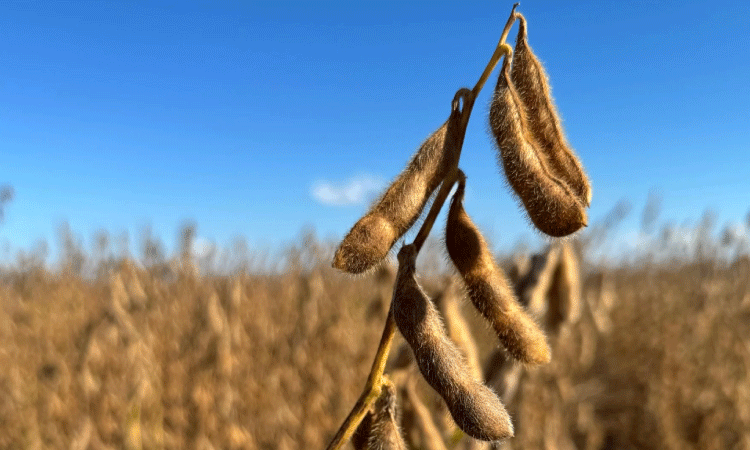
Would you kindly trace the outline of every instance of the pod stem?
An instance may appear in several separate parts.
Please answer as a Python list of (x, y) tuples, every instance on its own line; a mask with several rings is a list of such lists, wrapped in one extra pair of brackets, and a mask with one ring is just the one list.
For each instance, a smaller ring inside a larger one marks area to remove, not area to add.
[(453, 108), (458, 109), (462, 101), (463, 103), (461, 110), (460, 108), (461, 120), (459, 124), (458, 142), (455, 148), (456, 155), (453, 158), (454, 164), (443, 179), (439, 190), (432, 203), (430, 210), (413, 242), (416, 250), (417, 254), (421, 251), (422, 247), (431, 231), (435, 221), (441, 210), (455, 182), (459, 177), (460, 170), (458, 166), (467, 127), (476, 98), (473, 92), (467, 88), (461, 88), (456, 92), (453, 102)]
[(328, 446), (326, 450), (337, 450), (342, 448), (347, 443), (374, 402), (378, 399), (381, 394), (383, 386), (388, 383), (388, 379), (383, 375), (393, 339), (395, 335), (396, 325), (391, 312), (389, 312), (378, 349), (369, 375), (364, 389), (352, 410), (347, 417)]
[(414, 245), (418, 254), (431, 231), (433, 225), (457, 179), (458, 179), (460, 170), (455, 167), (444, 179), (441, 185), (441, 187), (433, 202), (430, 210), (417, 235), (414, 240), (413, 245)]
[(413, 243), (418, 253), (426, 240), (442, 207), (459, 175), (458, 163), (466, 129), (476, 98), (499, 61), (501, 57), (512, 54), (512, 48), (505, 42), (513, 25), (518, 17), (515, 10), (519, 3), (515, 3), (512, 8), (508, 21), (507, 21), (495, 50), (479, 80), (471, 91), (465, 88), (459, 90), (454, 99), (454, 103), (458, 101), (459, 97), (463, 99), (460, 144), (457, 148), (458, 155), (454, 158), (456, 165), (451, 169), (443, 180), (440, 189), (433, 202), (429, 212)]
[(504, 28), (494, 53), (481, 76), (472, 91), (475, 98), (481, 90), (502, 56), (511, 54), (513, 49), (505, 42), (512, 27), (517, 18), (515, 10), (519, 3), (514, 3), (510, 16)]

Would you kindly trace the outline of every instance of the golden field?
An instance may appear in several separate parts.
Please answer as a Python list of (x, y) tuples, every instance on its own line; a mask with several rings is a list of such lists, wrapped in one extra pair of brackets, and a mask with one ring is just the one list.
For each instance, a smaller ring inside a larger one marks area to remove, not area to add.
[[(86, 277), (68, 267), (53, 271), (32, 265), (3, 271), (0, 291), (0, 449), (323, 449), (360, 395), (378, 343), (390, 299), (394, 271), (386, 267), (365, 277), (347, 277), (330, 268), (331, 249), (309, 238), (286, 253), (282, 271), (202, 276), (188, 257), (167, 264), (144, 264), (127, 260), (112, 261)], [(575, 279), (566, 281), (549, 261), (557, 246), (529, 259), (516, 255), (506, 258), (506, 268), (521, 296), (546, 328), (552, 349), (552, 363), (536, 368), (525, 368), (505, 359), (494, 336), (468, 302), (461, 300), (451, 317), (466, 318), (485, 378), (503, 398), (512, 417), (516, 436), (499, 447), (509, 449), (750, 449), (750, 259), (741, 251), (729, 257), (701, 256), (606, 266), (589, 262), (587, 245), (572, 243), (566, 246), (571, 255)], [(399, 387), (402, 429), (413, 448), (483, 448), (456, 431), (427, 385), (413, 384), (419, 377), (409, 365), (408, 354), (396, 340), (389, 372)], [(446, 291), (447, 279), (435, 273), (421, 279), (427, 291), (435, 297)], [(435, 442), (424, 421), (431, 421), (443, 442)], [(429, 411), (429, 418), (420, 413), (414, 394)]]

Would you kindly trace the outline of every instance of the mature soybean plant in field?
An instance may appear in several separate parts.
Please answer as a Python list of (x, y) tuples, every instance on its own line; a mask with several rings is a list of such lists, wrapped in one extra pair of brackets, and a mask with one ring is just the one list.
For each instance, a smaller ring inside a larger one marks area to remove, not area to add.
[[(372, 368), (362, 395), (330, 443), (328, 449), (339, 449), (354, 436), (354, 448), (381, 449), (407, 449), (407, 444), (399, 434), (396, 391), (384, 371), (393, 338), (397, 328), (413, 352), (414, 360), (423, 378), (442, 397), (453, 420), (462, 432), (480, 441), (499, 441), (514, 436), (513, 425), (499, 395), (487, 386), (466, 360), (464, 344), (452, 341), (438, 307), (423, 291), (416, 278), (416, 259), (454, 184), (458, 183), (449, 211), (444, 240), (447, 253), (460, 276), (471, 302), (493, 329), (510, 356), (527, 365), (545, 364), (552, 358), (545, 334), (520, 303), (506, 276), (495, 261), (485, 240), (464, 209), (463, 200), (466, 177), (458, 167), (466, 129), (476, 98), (500, 59), (504, 58), (489, 113), (489, 124), (497, 146), (499, 162), (506, 180), (534, 226), (551, 237), (565, 237), (587, 225), (586, 209), (591, 202), (591, 187), (579, 160), (565, 139), (556, 107), (551, 99), (547, 73), (529, 46), (526, 19), (515, 11), (515, 4), (491, 59), (474, 88), (460, 88), (454, 96), (447, 120), (423, 143), (402, 172), (340, 243), (333, 260), (333, 267), (352, 274), (366, 273), (381, 264), (394, 245), (417, 221), (432, 197), (432, 205), (413, 243), (403, 246), (398, 253), (399, 266), (390, 309)], [(505, 41), (516, 19), (520, 22), (515, 52)]]

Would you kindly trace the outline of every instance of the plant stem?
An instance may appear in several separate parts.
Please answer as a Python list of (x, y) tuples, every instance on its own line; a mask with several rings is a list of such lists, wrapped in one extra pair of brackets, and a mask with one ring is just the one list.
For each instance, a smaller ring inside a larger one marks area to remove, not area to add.
[(456, 166), (451, 169), (443, 180), (441, 187), (433, 202), (429, 212), (413, 243), (418, 253), (426, 240), (438, 215), (458, 176), (458, 163), (467, 125), (477, 96), (481, 90), (502, 56), (512, 54), (512, 48), (505, 42), (512, 26), (517, 18), (515, 10), (519, 3), (515, 3), (501, 35), (500, 39), (494, 52), (479, 80), (471, 91), (465, 88), (459, 90), (454, 97), (454, 103), (462, 96), (464, 103), (462, 113), (462, 128), (460, 136), (461, 142), (457, 149)]
[(373, 364), (371, 371), (366, 384), (366, 390), (379, 390), (382, 386), (382, 377), (386, 364), (388, 356), (396, 329), (396, 325), (393, 316), (389, 311), (381, 339)]
[(466, 88), (461, 88), (455, 93), (453, 104), (455, 109), (462, 98), (463, 100), (463, 108), (460, 113), (461, 119), (458, 137), (459, 141), (455, 149), (456, 154), (454, 157), (455, 164), (448, 171), (442, 181), (440, 189), (433, 201), (430, 210), (413, 242), (413, 244), (418, 254), (430, 233), (435, 221), (441, 210), (457, 178), (459, 170), (458, 167), (467, 125), (475, 102), (475, 97), (474, 92)]
[(515, 14), (515, 10), (519, 3), (514, 3), (510, 16), (504, 28), (496, 48), (490, 60), (480, 78), (473, 89), (472, 92), (476, 98), (483, 87), (489, 76), (496, 66), (500, 58), (504, 55), (512, 54), (512, 50), (505, 42), (512, 26), (517, 18)]
[(444, 179), (441, 185), (441, 187), (433, 202), (430, 210), (423, 224), (414, 240), (413, 244), (415, 247), (418, 254), (431, 231), (431, 230), (434, 223), (458, 176), (458, 169), (454, 168)]
[(349, 440), (373, 403), (380, 395), (384, 380), (383, 375), (388, 356), (395, 333), (396, 328), (394, 320), (391, 313), (389, 312), (378, 349), (364, 390), (360, 396), (354, 407), (340, 427), (333, 439), (328, 445), (327, 450), (337, 450), (342, 448)]

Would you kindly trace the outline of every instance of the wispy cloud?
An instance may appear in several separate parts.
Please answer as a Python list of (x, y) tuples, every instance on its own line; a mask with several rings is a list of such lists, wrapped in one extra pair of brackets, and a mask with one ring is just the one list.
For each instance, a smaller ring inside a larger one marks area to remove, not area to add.
[(353, 178), (342, 184), (336, 184), (326, 181), (319, 181), (313, 184), (311, 191), (313, 198), (322, 204), (334, 206), (342, 206), (362, 204), (368, 201), (384, 187), (384, 181), (375, 177), (365, 175)]
[(209, 256), (213, 253), (217, 251), (217, 247), (215, 243), (205, 238), (201, 237), (198, 237), (194, 239), (192, 246), (192, 252), (194, 257), (199, 258), (203, 258)]

